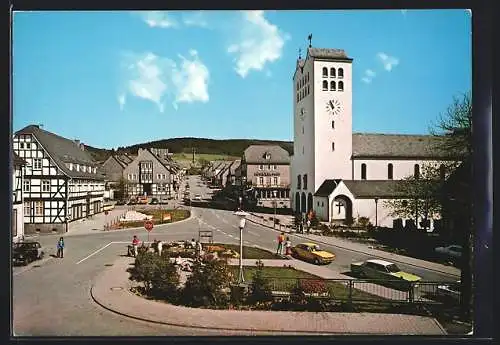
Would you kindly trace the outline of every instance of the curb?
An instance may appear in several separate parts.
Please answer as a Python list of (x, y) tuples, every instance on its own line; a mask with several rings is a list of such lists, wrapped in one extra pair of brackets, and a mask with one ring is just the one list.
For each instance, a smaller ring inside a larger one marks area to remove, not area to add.
[[(390, 260), (392, 261), (410, 266), (421, 268), (431, 271), (443, 274), (455, 278), (456, 278), (461, 276), (439, 270), (433, 269), (426, 267), (406, 262), (396, 259), (391, 258)], [(340, 248), (354, 252), (363, 254), (368, 255), (372, 255), (371, 254), (358, 250), (345, 247), (345, 246), (330, 243), (315, 239), (313, 240), (322, 244)], [(280, 232), (280, 230), (273, 229), (273, 228), (267, 225), (262, 224), (248, 218), (246, 219), (253, 223), (277, 232)], [(302, 234), (294, 233), (290, 231), (286, 233), (290, 233), (297, 237), (304, 238), (302, 239), (312, 240)], [(380, 256), (375, 254), (372, 256), (374, 257), (387, 260), (384, 256)], [(252, 212), (251, 215), (255, 216)]]

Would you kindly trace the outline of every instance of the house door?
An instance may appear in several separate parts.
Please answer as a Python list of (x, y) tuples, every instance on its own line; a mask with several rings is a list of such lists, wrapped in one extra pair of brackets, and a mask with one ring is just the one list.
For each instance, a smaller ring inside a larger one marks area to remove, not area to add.
[(150, 183), (145, 183), (147, 184), (143, 184), (143, 191), (145, 195), (150, 196), (152, 195), (152, 184)]

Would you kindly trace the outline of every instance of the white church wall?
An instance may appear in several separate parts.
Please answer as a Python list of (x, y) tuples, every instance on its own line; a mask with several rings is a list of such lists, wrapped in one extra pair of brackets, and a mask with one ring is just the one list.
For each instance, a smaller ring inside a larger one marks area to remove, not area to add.
[(345, 211), (341, 212), (341, 214), (339, 215), (337, 211), (337, 207), (335, 204), (335, 198), (342, 195), (348, 197), (351, 201), (353, 205), (353, 213), (354, 211), (354, 206), (355, 198), (348, 188), (345, 185), (342, 181), (340, 183), (331, 195), (329, 196), (328, 201), (329, 208), (327, 217), (331, 221), (337, 219), (341, 216), (345, 216)]
[[(315, 156), (314, 189), (317, 190), (321, 185), (325, 179), (350, 179), (351, 175), (352, 133), (352, 64), (344, 62), (320, 61), (314, 61), (314, 83), (315, 89), (314, 102), (315, 138), (314, 136)], [(328, 101), (340, 106), (340, 112), (331, 114), (327, 109)], [(323, 91), (323, 81), (327, 81), (329, 86), (333, 80), (336, 84), (336, 91)], [(336, 72), (340, 67), (344, 72), (344, 76), (340, 79), (337, 72), (337, 77), (333, 78), (330, 75), (331, 68), (335, 68)], [(326, 67), (329, 73), (327, 78), (323, 78), (323, 68)], [(341, 80), (344, 85), (343, 91), (339, 91), (338, 84)], [(334, 121), (334, 125), (332, 129), (332, 121)], [(334, 148), (331, 147), (333, 142)]]
[(362, 164), (366, 164), (366, 180), (388, 180), (388, 167), (390, 163), (393, 165), (393, 179), (398, 180), (403, 179), (414, 174), (414, 168), (415, 164), (419, 164), (421, 174), (423, 165), (429, 165), (431, 164), (437, 167), (442, 163), (440, 161), (432, 160), (407, 160), (393, 159), (389, 160), (373, 159), (355, 159), (353, 162), (352, 180), (358, 180), (362, 179), (361, 172), (361, 168)]
[(375, 199), (356, 199), (354, 203), (353, 210), (353, 218), (363, 217), (367, 217), (373, 225), (377, 225), (383, 227), (392, 227), (394, 218), (390, 216), (391, 210), (384, 206), (384, 199), (379, 199), (376, 205)]
[(318, 219), (322, 221), (329, 221), (328, 218), (328, 207), (329, 203), (327, 197), (320, 197), (314, 196), (313, 198), (314, 210)]

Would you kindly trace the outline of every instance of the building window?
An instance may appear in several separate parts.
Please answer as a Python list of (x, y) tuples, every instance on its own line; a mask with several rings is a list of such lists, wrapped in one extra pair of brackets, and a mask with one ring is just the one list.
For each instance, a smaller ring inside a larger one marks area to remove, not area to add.
[(393, 165), (394, 164), (390, 163), (388, 165), (388, 179), (392, 180), (393, 178)]
[(309, 96), (310, 92), (309, 85), (307, 85), (307, 93)]
[(264, 178), (263, 177), (259, 177), (259, 185), (263, 185), (264, 183)]
[(297, 102), (301, 101), (300, 100), (299, 97), (299, 93), (297, 91), (296, 98)]
[(330, 71), (330, 77), (335, 78), (336, 76), (336, 72), (335, 68), (331, 68)]
[(325, 79), (323, 82), (323, 91), (328, 91), (328, 83)]
[(277, 169), (277, 165), (273, 165), (273, 170), (276, 170)]
[(344, 85), (343, 81), (339, 81), (338, 84), (338, 91), (344, 91)]
[(43, 214), (43, 201), (36, 201), (35, 204), (35, 216), (42, 216)]
[(30, 192), (30, 180), (24, 180), (23, 183), (23, 192)]
[(297, 82), (297, 91), (299, 88), (299, 82)]
[(335, 127), (335, 121), (332, 121), (331, 125), (333, 130)]
[(268, 165), (268, 170), (271, 170), (271, 165)]
[(361, 165), (361, 179), (366, 180), (366, 164), (364, 163), (362, 164)]
[(322, 71), (323, 77), (328, 77), (328, 69), (325, 67), (323, 67)]
[(274, 185), (278, 185), (278, 177), (273, 177), (273, 181)]
[(335, 145), (333, 141), (332, 144), (332, 151), (335, 151)]
[(31, 147), (30, 143), (26, 143), (26, 148), (28, 149), (32, 148)]
[(30, 202), (24, 202), (24, 216), (30, 216), (31, 212), (31, 207)]
[(263, 170), (263, 165), (259, 165), (259, 170)]
[(344, 76), (344, 72), (343, 68), (339, 68), (338, 71), (338, 78), (343, 78)]
[(80, 167), (79, 164), (76, 164), (76, 171), (79, 172), (80, 171)]
[(301, 181), (302, 183), (301, 175), (298, 175), (297, 178), (297, 189), (301, 189)]
[(33, 169), (41, 169), (42, 167), (42, 159), (38, 158), (35, 158), (33, 162)]
[(330, 84), (330, 91), (336, 91), (336, 85), (335, 81), (331, 81)]
[(24, 144), (22, 141), (20, 144), (20, 149), (24, 149)]
[(307, 174), (304, 174), (303, 179), (303, 189), (307, 189)]
[(420, 175), (420, 168), (418, 164), (415, 164), (414, 167), (414, 177), (415, 179), (419, 179)]
[(50, 181), (46, 180), (42, 180), (42, 192), (50, 192)]
[(86, 166), (82, 166), (82, 172), (86, 172)]

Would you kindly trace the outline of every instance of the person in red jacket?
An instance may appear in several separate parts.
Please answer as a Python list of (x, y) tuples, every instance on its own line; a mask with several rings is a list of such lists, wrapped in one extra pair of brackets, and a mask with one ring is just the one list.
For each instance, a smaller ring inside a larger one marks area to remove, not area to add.
[(138, 247), (140, 243), (140, 242), (136, 235), (133, 236), (132, 244), (133, 248), (134, 256), (137, 256), (138, 252)]

